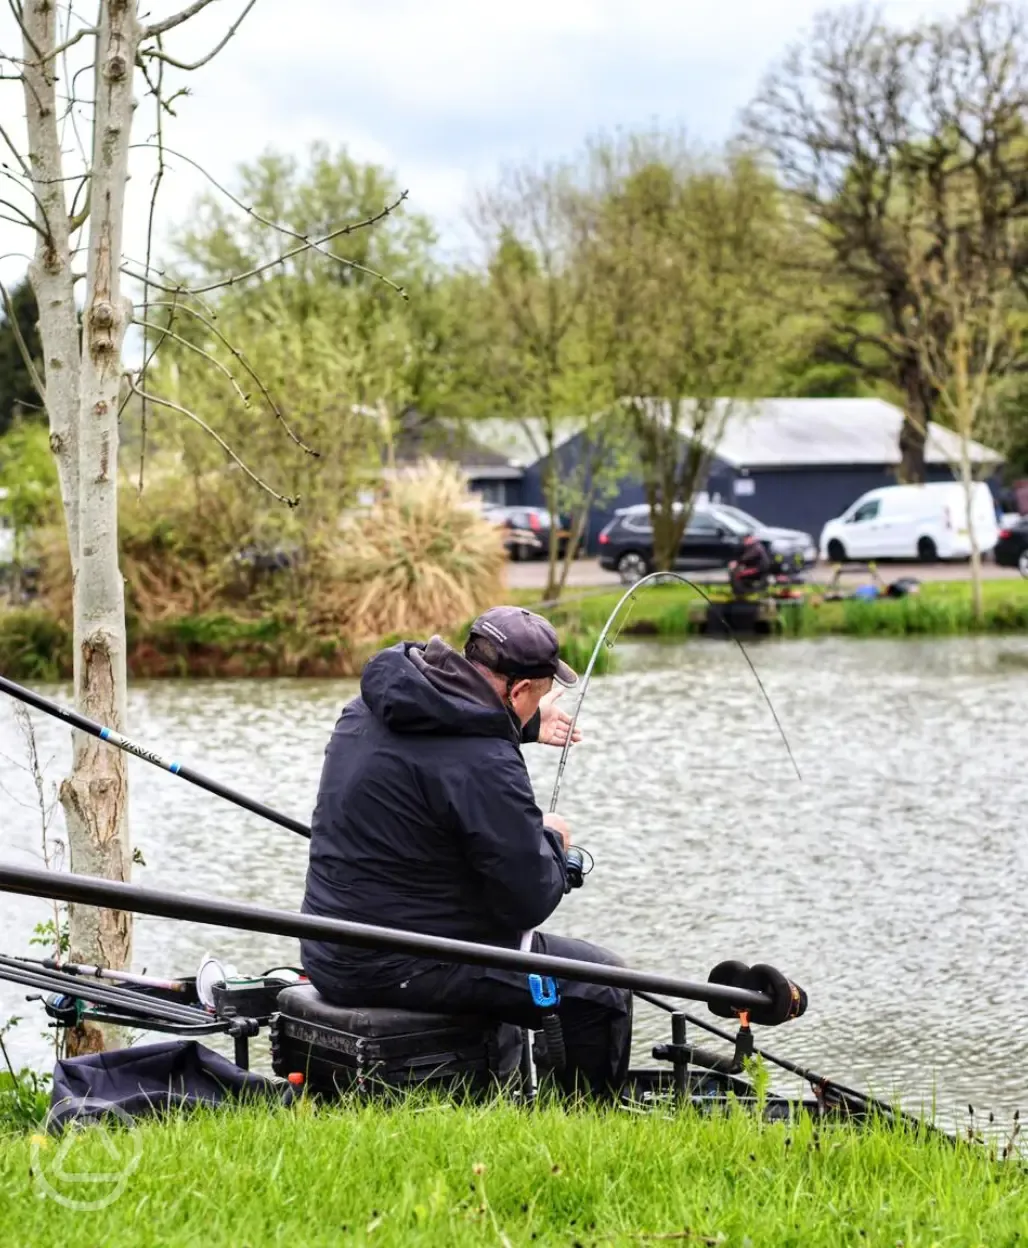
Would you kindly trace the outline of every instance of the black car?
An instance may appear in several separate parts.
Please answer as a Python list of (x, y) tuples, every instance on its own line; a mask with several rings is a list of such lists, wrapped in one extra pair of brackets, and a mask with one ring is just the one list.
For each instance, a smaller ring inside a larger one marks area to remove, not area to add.
[[(551, 530), (553, 525), (551, 514), (547, 509), (533, 506), (492, 506), (485, 511), (486, 518), (506, 529), (505, 544), (512, 560), (523, 560), (548, 557)], [(558, 517), (558, 557), (563, 559), (570, 534), (568, 526), (563, 517)], [(581, 552), (581, 541), (575, 557)]]
[[(710, 503), (695, 507), (681, 542), (674, 568), (681, 570), (716, 569), (725, 567), (739, 555), (744, 537), (754, 533), (772, 556), (778, 555), (792, 563), (798, 556), (805, 568), (816, 561), (816, 546), (811, 535), (799, 531), (766, 526), (752, 516), (730, 505)], [(648, 506), (642, 505), (620, 510), (599, 536), (601, 568), (617, 572), (625, 582), (634, 581), (654, 570), (653, 553), (653, 534)]]
[(1028, 516), (1024, 516), (1009, 526), (1000, 529), (997, 542), (993, 552), (995, 561), (998, 565), (1008, 567), (1017, 567), (1023, 577), (1028, 578)]

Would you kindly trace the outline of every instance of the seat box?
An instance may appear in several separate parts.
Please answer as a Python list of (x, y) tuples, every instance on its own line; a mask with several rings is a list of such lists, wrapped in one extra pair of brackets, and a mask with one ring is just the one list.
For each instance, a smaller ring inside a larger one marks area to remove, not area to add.
[(286, 987), (278, 996), (277, 1010), (271, 1021), (272, 1067), (278, 1076), (303, 1075), (305, 1086), (314, 1093), (331, 1094), (353, 1089), (369, 1092), (406, 1089), (415, 1086), (440, 1087), (482, 1095), (510, 1079), (518, 1070), (521, 1036), (519, 1028), (482, 1019), (413, 1012), (400, 1009), (334, 1006), (325, 1001), (311, 984)]

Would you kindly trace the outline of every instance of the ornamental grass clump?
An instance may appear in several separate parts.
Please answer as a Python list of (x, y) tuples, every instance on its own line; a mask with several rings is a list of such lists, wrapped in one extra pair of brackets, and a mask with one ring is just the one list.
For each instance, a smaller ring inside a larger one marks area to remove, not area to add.
[(324, 552), (326, 584), (331, 586), (332, 612), (350, 637), (357, 641), (392, 636), (417, 637), (450, 632), (502, 598), (506, 557), (500, 530), (483, 516), (458, 469), (447, 464), (427, 460), (415, 468), (401, 470), (386, 483), (377, 501), (366, 511), (349, 519), (333, 548)]

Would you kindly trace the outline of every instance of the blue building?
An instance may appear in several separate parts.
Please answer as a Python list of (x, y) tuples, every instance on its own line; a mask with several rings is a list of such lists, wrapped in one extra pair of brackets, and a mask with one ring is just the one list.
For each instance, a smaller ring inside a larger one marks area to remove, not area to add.
[[(766, 524), (803, 530), (817, 538), (825, 522), (840, 515), (862, 492), (895, 483), (899, 461), (898, 441), (903, 415), (900, 408), (876, 398), (830, 398), (721, 401), (722, 409), (706, 426), (721, 429), (701, 489), (754, 515)], [(546, 506), (544, 482), (548, 460), (538, 421), (487, 420), (475, 425), (475, 441), (503, 463), (467, 465), (470, 484), (492, 502)], [(926, 480), (953, 480), (961, 442), (953, 430), (930, 424), (926, 444)], [(595, 551), (597, 535), (618, 508), (647, 501), (640, 477), (628, 477), (620, 482), (615, 496), (592, 509), (588, 529), (588, 548)], [(568, 470), (581, 456), (580, 434), (570, 424), (559, 439), (555, 454), (561, 467)], [(979, 443), (970, 444), (977, 475), (992, 477), (1002, 465), (1002, 455)]]

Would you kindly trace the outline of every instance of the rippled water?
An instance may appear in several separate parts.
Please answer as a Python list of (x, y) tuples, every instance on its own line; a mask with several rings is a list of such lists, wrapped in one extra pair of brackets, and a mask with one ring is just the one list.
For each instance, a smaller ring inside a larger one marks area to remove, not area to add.
[[(1023, 1009), (1028, 848), (1022, 826), (1028, 793), (1018, 751), (1028, 694), (1028, 643), (1020, 639), (881, 642), (835, 639), (754, 646), (750, 651), (787, 733), (804, 778), (797, 780), (754, 680), (737, 648), (723, 643), (620, 646), (621, 673), (593, 682), (580, 721), (587, 739), (571, 753), (560, 804), (597, 863), (584, 889), (564, 900), (548, 927), (609, 944), (636, 966), (698, 978), (723, 957), (774, 962), (808, 988), (811, 1004), (805, 1018), (763, 1039), (774, 1049), (827, 1074), (917, 1102), (934, 1091), (946, 1111), (971, 1102), (1004, 1118), (1028, 1103), (1028, 1071), (1020, 1059), (1028, 1031)], [(165, 682), (135, 685), (130, 698), (131, 735), (303, 820), (310, 816), (325, 742), (352, 683), (327, 681)], [(134, 836), (147, 862), (136, 882), (296, 908), (303, 892), (305, 842), (133, 759), (130, 802)], [(297, 959), (295, 942), (143, 917), (137, 925), (137, 964), (164, 973), (191, 973), (208, 947), (246, 972)], [(9, 705), (0, 706), (0, 832), (4, 860), (33, 861), (39, 819), (13, 800), (29, 801), (24, 753)], [(16, 1059), (46, 1062), (40, 1011), (9, 984), (0, 984), (0, 1021), (14, 1011), (26, 1019), (11, 1035)], [(46, 904), (0, 895), (0, 951), (24, 954), (31, 924), (46, 915)], [(53, 780), (60, 778), (69, 750), (66, 729), (37, 715), (38, 736)], [(526, 751), (542, 806), (548, 805), (558, 753), (535, 745)], [(664, 1019), (643, 1005), (637, 1022), (637, 1061), (665, 1031)]]

